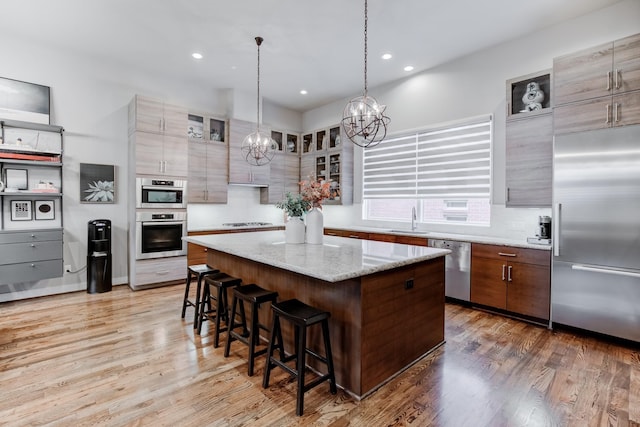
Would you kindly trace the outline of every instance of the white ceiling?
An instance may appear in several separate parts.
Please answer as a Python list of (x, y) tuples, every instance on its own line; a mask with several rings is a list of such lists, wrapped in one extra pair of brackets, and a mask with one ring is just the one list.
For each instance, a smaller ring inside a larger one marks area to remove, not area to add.
[[(294, 110), (305, 111), (338, 99), (361, 94), (364, 83), (364, 1), (346, 0), (36, 0), (2, 0), (0, 33), (7, 32), (51, 47), (118, 63), (195, 82), (207, 90), (230, 87), (255, 92), (257, 48), (253, 37), (262, 36), (265, 40), (261, 48), (261, 94), (271, 102)], [(369, 0), (368, 71), (369, 88), (408, 76), (403, 67), (410, 64), (416, 73), (470, 53), (613, 4), (621, 0)], [(190, 55), (196, 50), (205, 57), (197, 62)], [(394, 54), (390, 61), (379, 59), (385, 51)], [(302, 88), (309, 92), (305, 96), (298, 94)]]

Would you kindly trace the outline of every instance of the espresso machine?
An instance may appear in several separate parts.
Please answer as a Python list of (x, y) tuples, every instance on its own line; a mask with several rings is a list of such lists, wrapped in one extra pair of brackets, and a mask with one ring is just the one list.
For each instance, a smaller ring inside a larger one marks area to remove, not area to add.
[(531, 237), (527, 239), (528, 243), (541, 244), (551, 245), (551, 216), (539, 216), (537, 229), (535, 237)]

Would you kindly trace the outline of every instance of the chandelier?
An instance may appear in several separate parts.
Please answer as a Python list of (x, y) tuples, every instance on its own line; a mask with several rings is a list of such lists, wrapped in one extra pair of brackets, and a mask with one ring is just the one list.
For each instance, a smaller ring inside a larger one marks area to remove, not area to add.
[(384, 115), (386, 106), (378, 103), (375, 98), (368, 95), (367, 78), (367, 31), (368, 15), (367, 0), (365, 0), (364, 13), (364, 94), (349, 101), (345, 107), (343, 112), (342, 127), (346, 136), (355, 144), (364, 148), (376, 145), (386, 137), (387, 127), (391, 119)]
[(256, 131), (246, 136), (243, 141), (241, 147), (241, 151), (245, 159), (250, 165), (259, 166), (265, 165), (273, 159), (278, 147), (276, 142), (266, 133), (260, 131), (260, 47), (263, 41), (263, 37), (254, 37), (258, 47), (257, 52), (257, 112)]

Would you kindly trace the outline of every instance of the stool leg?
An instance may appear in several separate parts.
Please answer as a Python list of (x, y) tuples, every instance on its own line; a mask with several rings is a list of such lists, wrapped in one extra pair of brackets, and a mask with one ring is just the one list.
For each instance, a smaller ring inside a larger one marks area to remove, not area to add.
[[(209, 286), (206, 282), (202, 289), (202, 295), (199, 304), (197, 332), (200, 336), (203, 323), (206, 318), (204, 314), (207, 310), (211, 312), (210, 291)], [(198, 290), (200, 290), (201, 286), (199, 281)]]
[(249, 332), (249, 356), (248, 375), (253, 376), (254, 367), (255, 349), (257, 336), (256, 333), (257, 333), (259, 337), (259, 329), (258, 308), (257, 310), (258, 304), (251, 304), (251, 328)]
[(187, 303), (189, 296), (190, 285), (191, 275), (189, 270), (187, 274), (185, 290), (185, 294), (184, 296), (182, 309), (181, 318), (185, 318)]
[(198, 279), (197, 283), (196, 296), (195, 306), (194, 323), (193, 327), (194, 329), (198, 329), (198, 334), (200, 333), (199, 329), (200, 317), (200, 309), (201, 300), (200, 302), (201, 294), (201, 287), (202, 283), (201, 276), (199, 276)]
[(336, 394), (337, 392), (335, 380), (335, 375), (333, 363), (331, 346), (330, 341), (328, 323), (327, 319), (322, 321), (322, 330), (325, 348), (325, 356), (327, 360), (327, 365), (329, 373), (330, 391), (332, 394)]
[[(223, 298), (223, 293), (224, 291), (222, 287), (217, 287), (217, 303), (216, 312), (215, 327), (214, 344), (214, 348), (218, 348), (219, 344), (220, 328), (220, 322), (222, 315), (223, 317), (223, 312), (226, 313), (226, 307), (225, 302)], [(226, 321), (227, 325), (227, 329), (229, 329), (229, 323), (230, 322)]]
[(299, 334), (297, 334), (299, 339), (296, 343), (297, 347), (297, 372), (298, 376), (297, 380), (298, 386), (297, 395), (296, 414), (301, 417), (303, 413), (304, 400), (305, 386), (304, 388), (305, 370), (306, 342), (306, 327), (295, 326), (296, 330), (300, 330)]
[[(270, 375), (271, 369), (275, 366), (271, 361), (276, 346), (274, 341), (279, 338), (281, 340), (279, 317), (277, 314), (274, 314), (272, 322), (271, 332), (266, 355), (266, 362), (264, 374), (263, 379), (263, 388), (268, 388), (269, 384)], [(282, 342), (280, 342), (277, 348), (282, 348)], [(282, 358), (282, 352), (281, 354), (281, 360)]]
[(236, 306), (238, 302), (238, 299), (235, 295), (232, 300), (232, 305), (231, 310), (230, 319), (227, 324), (227, 339), (224, 353), (224, 357), (228, 357), (230, 352), (230, 344), (233, 339), (232, 334), (233, 329), (235, 328), (235, 324)]

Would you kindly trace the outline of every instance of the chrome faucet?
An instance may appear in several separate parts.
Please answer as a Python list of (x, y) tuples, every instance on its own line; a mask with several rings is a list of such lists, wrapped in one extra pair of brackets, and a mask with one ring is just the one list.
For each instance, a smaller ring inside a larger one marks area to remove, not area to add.
[(411, 227), (411, 231), (415, 231), (417, 227), (416, 222), (417, 218), (415, 205), (412, 209), (411, 220), (412, 220)]

